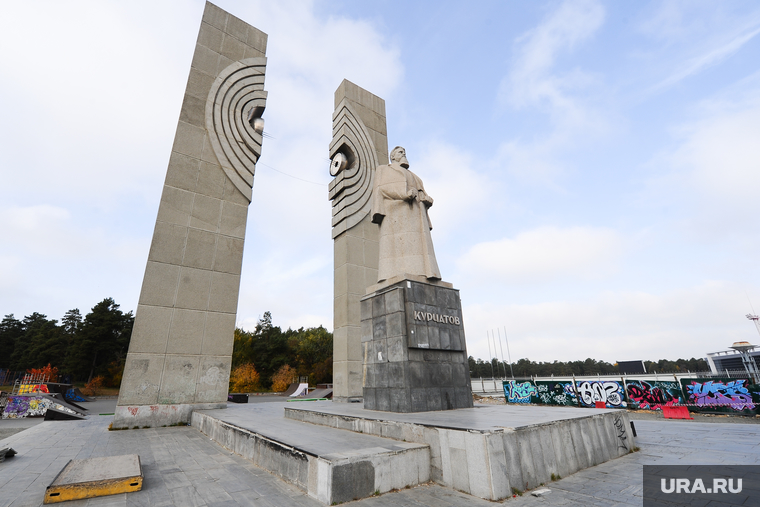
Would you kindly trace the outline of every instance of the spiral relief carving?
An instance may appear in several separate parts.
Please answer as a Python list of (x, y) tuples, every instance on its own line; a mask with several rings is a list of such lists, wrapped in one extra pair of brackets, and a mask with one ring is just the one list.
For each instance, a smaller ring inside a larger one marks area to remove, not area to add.
[(267, 93), (264, 89), (266, 58), (258, 57), (241, 60), (230, 65), (218, 75), (211, 88), (206, 104), (206, 126), (211, 144), (219, 162), (226, 174), (242, 194), (250, 201), (252, 197), (252, 189), (255, 167), (261, 152), (263, 125), (262, 115), (266, 104)]
[(365, 125), (345, 99), (336, 110), (333, 117), (333, 140), (330, 146), (331, 174), (334, 178), (329, 185), (329, 197), (333, 206), (333, 238), (357, 224), (369, 213), (371, 206), (371, 197), (375, 167), (379, 166), (374, 144)]

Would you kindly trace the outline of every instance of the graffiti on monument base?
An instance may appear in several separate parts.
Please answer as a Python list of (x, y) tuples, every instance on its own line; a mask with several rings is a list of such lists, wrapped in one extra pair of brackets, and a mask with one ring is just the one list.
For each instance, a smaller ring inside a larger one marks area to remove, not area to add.
[(683, 403), (679, 384), (675, 382), (670, 382), (635, 380), (629, 380), (627, 383), (627, 392), (632, 408), (651, 410), (661, 410), (661, 406), (669, 406)]
[(572, 381), (534, 381), (537, 390), (539, 403), (552, 405), (567, 406), (577, 406), (577, 398)]
[(745, 412), (750, 413), (755, 410), (760, 400), (760, 391), (757, 386), (751, 386), (748, 379), (715, 378), (711, 379), (682, 379), (681, 382), (687, 397), (687, 403), (695, 406), (699, 411), (708, 412), (720, 412), (727, 413)]
[(535, 385), (531, 381), (519, 382), (512, 380), (502, 382), (506, 398), (509, 403), (535, 403), (537, 396), (537, 390)]
[(579, 398), (582, 405), (588, 407), (595, 407), (595, 402), (604, 402), (607, 408), (621, 408), (626, 407), (622, 383), (617, 381), (607, 380), (580, 380), (576, 382)]

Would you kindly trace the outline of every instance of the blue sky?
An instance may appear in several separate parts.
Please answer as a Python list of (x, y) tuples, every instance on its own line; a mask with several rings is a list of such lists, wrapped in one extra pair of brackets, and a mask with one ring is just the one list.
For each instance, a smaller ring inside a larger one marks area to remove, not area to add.
[[(266, 138), (256, 176), (246, 240), (238, 324), (249, 329), (267, 309), (279, 326), (332, 325), (332, 246), (327, 188), (333, 92), (344, 77), (386, 99), (390, 145), (405, 145), (411, 165), (435, 200), (433, 237), (443, 277), (461, 290), (469, 353), (487, 358), (486, 332), (498, 328), (509, 333), (511, 357), (550, 360), (603, 359), (607, 361), (702, 356), (739, 340), (760, 341), (745, 314), (760, 306), (760, 273), (757, 268), (760, 173), (760, 7), (754, 2), (416, 2), (323, 2), (219, 1), (218, 5), (269, 34), (267, 82)], [(126, 311), (136, 307), (160, 195), (203, 6), (203, 1), (137, 2), (45, 2), (4, 4), (0, 21), (0, 89), (4, 114), (0, 134), (0, 313), (21, 317), (37, 311), (57, 319), (74, 306), (86, 311), (104, 297), (113, 297)]]

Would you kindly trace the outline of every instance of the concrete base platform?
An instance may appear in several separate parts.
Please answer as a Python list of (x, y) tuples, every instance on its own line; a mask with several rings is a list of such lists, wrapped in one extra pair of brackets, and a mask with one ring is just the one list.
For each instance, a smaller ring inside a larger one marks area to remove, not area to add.
[[(307, 492), (310, 496), (328, 505), (366, 497), (430, 481), (430, 449), (424, 444), (400, 441), (304, 423), (284, 418), (285, 402), (240, 405), (230, 404), (227, 409), (196, 411), (192, 414), (192, 425), (218, 443)], [(308, 402), (328, 404), (332, 402)]]
[(500, 500), (512, 495), (512, 489), (526, 490), (629, 453), (635, 445), (627, 412), (618, 410), (566, 408), (562, 407), (478, 406), (468, 409), (406, 414), (366, 410), (358, 405), (317, 402), (312, 404), (285, 407), (285, 416), (289, 419), (369, 435), (374, 435), (430, 446), (430, 478), (443, 485), (489, 500)]

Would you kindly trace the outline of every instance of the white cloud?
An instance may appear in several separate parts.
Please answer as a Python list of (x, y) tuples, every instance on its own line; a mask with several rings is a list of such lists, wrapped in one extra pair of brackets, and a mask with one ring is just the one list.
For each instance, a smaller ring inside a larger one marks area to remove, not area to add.
[(431, 220), (434, 228), (434, 239), (441, 239), (457, 233), (463, 223), (493, 207), (492, 201), (495, 190), (494, 185), (483, 172), (475, 170), (473, 157), (468, 151), (452, 145), (436, 141), (427, 145), (422, 153), (416, 155), (410, 154), (410, 169), (421, 177), (427, 190), (434, 199), (434, 204), (430, 211)]
[(727, 41), (721, 41), (717, 47), (710, 48), (704, 53), (690, 58), (684, 62), (668, 77), (658, 84), (653, 87), (653, 91), (669, 87), (678, 82), (700, 72), (710, 67), (717, 65), (733, 55), (738, 51), (748, 42), (760, 33), (760, 27), (753, 26), (739, 34), (731, 34), (731, 39)]
[(562, 111), (563, 115), (583, 115), (579, 106), (565, 91), (585, 86), (592, 80), (589, 75), (577, 69), (562, 76), (553, 74), (553, 68), (559, 55), (572, 49), (579, 43), (591, 37), (604, 22), (604, 9), (598, 2), (591, 0), (578, 1), (567, 1), (563, 3), (545, 19), (541, 25), (523, 35), (517, 42), (518, 52), (515, 65), (509, 75), (502, 83), (502, 98), (514, 106), (540, 105), (546, 103), (552, 108)]
[(672, 145), (653, 158), (647, 165), (656, 174), (649, 181), (648, 198), (664, 206), (675, 207), (679, 219), (695, 234), (713, 241), (728, 234), (743, 233), (753, 237), (759, 231), (756, 217), (760, 209), (756, 191), (760, 186), (760, 152), (757, 147), (760, 136), (760, 72), (723, 91), (718, 95), (693, 106), (696, 117), (675, 127)]
[(535, 361), (582, 360), (588, 357), (609, 361), (641, 359), (648, 360), (704, 357), (707, 352), (724, 350), (736, 340), (756, 341), (756, 330), (744, 317), (747, 305), (743, 286), (731, 282), (711, 281), (694, 287), (671, 290), (658, 294), (643, 292), (605, 291), (589, 298), (550, 301), (534, 304), (495, 304), (465, 305), (464, 312), (469, 355), (486, 359), (488, 355), (486, 333), (499, 328), (503, 335), (505, 326), (508, 333), (512, 360), (527, 357)]
[(606, 274), (615, 268), (617, 259), (622, 253), (624, 241), (620, 234), (610, 228), (574, 227), (563, 229), (552, 227), (542, 227), (516, 235), (515, 239), (507, 238), (495, 241), (480, 243), (472, 247), (458, 262), (458, 267), (463, 273), (494, 283), (531, 283), (552, 281), (565, 278), (581, 278), (585, 279)]

